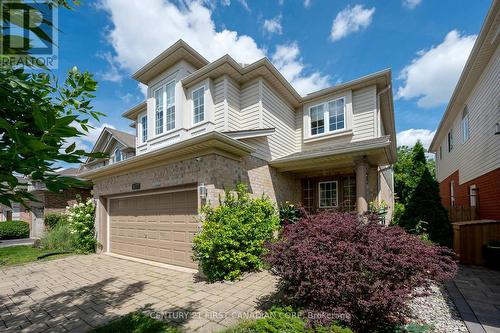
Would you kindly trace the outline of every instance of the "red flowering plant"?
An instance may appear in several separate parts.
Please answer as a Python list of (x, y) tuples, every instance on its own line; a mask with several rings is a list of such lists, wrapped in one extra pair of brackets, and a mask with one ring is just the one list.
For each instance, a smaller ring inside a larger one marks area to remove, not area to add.
[(456, 255), (448, 248), (424, 243), (416, 236), (409, 234), (399, 227), (387, 227), (373, 222), (361, 223), (356, 215), (336, 212), (324, 212), (300, 220), (298, 223), (285, 225), (279, 239), (266, 245), (267, 251), (264, 260), (270, 267), (272, 272), (280, 278), (280, 287), (285, 296), (307, 312), (311, 324), (327, 326), (333, 322), (340, 322), (359, 332), (383, 332), (393, 330), (396, 326), (404, 324), (409, 302), (416, 295), (415, 291), (429, 288), (433, 283), (441, 283), (453, 277), (457, 272)]

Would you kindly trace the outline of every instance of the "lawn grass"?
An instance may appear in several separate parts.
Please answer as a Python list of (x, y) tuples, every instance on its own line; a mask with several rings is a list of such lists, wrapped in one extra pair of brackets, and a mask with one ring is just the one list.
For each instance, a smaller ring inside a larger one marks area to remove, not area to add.
[(10, 247), (0, 248), (0, 268), (3, 267), (22, 264), (32, 262), (39, 261), (43, 261), (55, 259), (63, 257), (69, 255), (58, 255), (50, 256), (40, 260), (36, 260), (38, 256), (52, 252), (56, 252), (53, 250), (46, 250), (38, 248), (33, 247), (30, 245), (19, 245)]
[(152, 318), (144, 313), (137, 311), (124, 316), (105, 325), (97, 328), (91, 331), (93, 333), (113, 333), (117, 332), (124, 333), (181, 333), (182, 331), (164, 322)]

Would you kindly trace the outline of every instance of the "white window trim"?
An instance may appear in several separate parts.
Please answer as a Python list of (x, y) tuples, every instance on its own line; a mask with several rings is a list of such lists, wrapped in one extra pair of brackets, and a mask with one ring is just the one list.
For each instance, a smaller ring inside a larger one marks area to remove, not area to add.
[[(308, 106), (308, 122), (307, 126), (308, 130), (309, 138), (314, 138), (328, 135), (333, 133), (346, 132), (347, 130), (347, 107), (346, 103), (347, 99), (346, 96), (335, 98), (324, 102)], [(329, 110), (328, 105), (329, 103), (338, 101), (339, 100), (343, 100), (344, 127), (330, 132), (329, 114)], [(317, 134), (312, 134), (311, 121), (311, 109), (322, 105), (324, 106), (323, 114), (324, 126), (324, 132)]]
[[(198, 125), (204, 123), (206, 120), (206, 101), (205, 94), (207, 90), (204, 84), (192, 90), (191, 95), (191, 122), (192, 126)], [(194, 93), (199, 91), (199, 90), (203, 89), (203, 118), (201, 121), (195, 122), (195, 116)]]
[[(116, 163), (124, 160), (124, 155), (121, 150), (120, 148), (115, 148), (114, 151), (113, 159), (114, 163)], [(119, 161), (116, 159), (117, 153), (118, 151), (120, 155), (120, 159)]]
[[(466, 114), (465, 117), (463, 117), (461, 121), (462, 143), (466, 143), (470, 138), (470, 123), (469, 114)], [(466, 132), (464, 127), (467, 122), (467, 130)]]
[(454, 140), (453, 129), (450, 129), (450, 130), (447, 135), (447, 149), (450, 154), (453, 151), (454, 147)]
[[(175, 78), (167, 81), (159, 83), (155, 87), (152, 91), (152, 96), (154, 103), (154, 120), (153, 118), (154, 124), (153, 128), (154, 130), (154, 136), (160, 136), (173, 131), (177, 130), (177, 126), (176, 117), (177, 117), (176, 110), (175, 83)], [(167, 86), (173, 83), (174, 85), (174, 128), (167, 130)], [(156, 110), (157, 108), (155, 94), (157, 91), (163, 89), (163, 128), (161, 133), (156, 134)], [(149, 132), (147, 137), (150, 137)]]
[[(338, 181), (324, 181), (322, 182), (318, 182), (318, 207), (321, 208), (334, 208), (338, 207), (338, 193), (339, 195)], [(321, 184), (325, 184), (326, 183), (335, 183), (336, 185), (336, 191), (335, 204), (337, 205), (331, 206), (321, 206)]]
[(454, 180), (451, 180), (450, 183), (450, 203), (451, 207), (455, 207), (456, 200), (455, 197), (455, 184)]

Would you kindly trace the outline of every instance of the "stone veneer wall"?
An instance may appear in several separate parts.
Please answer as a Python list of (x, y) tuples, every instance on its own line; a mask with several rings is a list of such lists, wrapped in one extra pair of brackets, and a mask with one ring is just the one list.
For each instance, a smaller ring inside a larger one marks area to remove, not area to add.
[(192, 158), (149, 169), (144, 169), (120, 175), (107, 177), (103, 179), (94, 181), (94, 197), (107, 196), (133, 192), (131, 188), (133, 183), (141, 183), (141, 191), (190, 184), (206, 183), (207, 191), (207, 201), (217, 206), (219, 196), (226, 188), (233, 189), (239, 183), (247, 183), (253, 196), (260, 196), (264, 193), (270, 197), (274, 202), (282, 202), (286, 200), (296, 202), (300, 201), (300, 182), (291, 175), (279, 173), (263, 160), (252, 156), (248, 156), (240, 160), (236, 160), (215, 154), (211, 154), (197, 158)]

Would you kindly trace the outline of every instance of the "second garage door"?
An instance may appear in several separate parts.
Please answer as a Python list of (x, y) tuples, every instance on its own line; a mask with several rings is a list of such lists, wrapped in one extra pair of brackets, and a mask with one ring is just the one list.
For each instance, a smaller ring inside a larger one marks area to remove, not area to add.
[(191, 260), (191, 253), (192, 240), (198, 229), (198, 225), (196, 221), (197, 209), (197, 190), (187, 190), (185, 191), (110, 199), (109, 205), (110, 241), (110, 252), (133, 257), (186, 267), (197, 268), (197, 264)]

